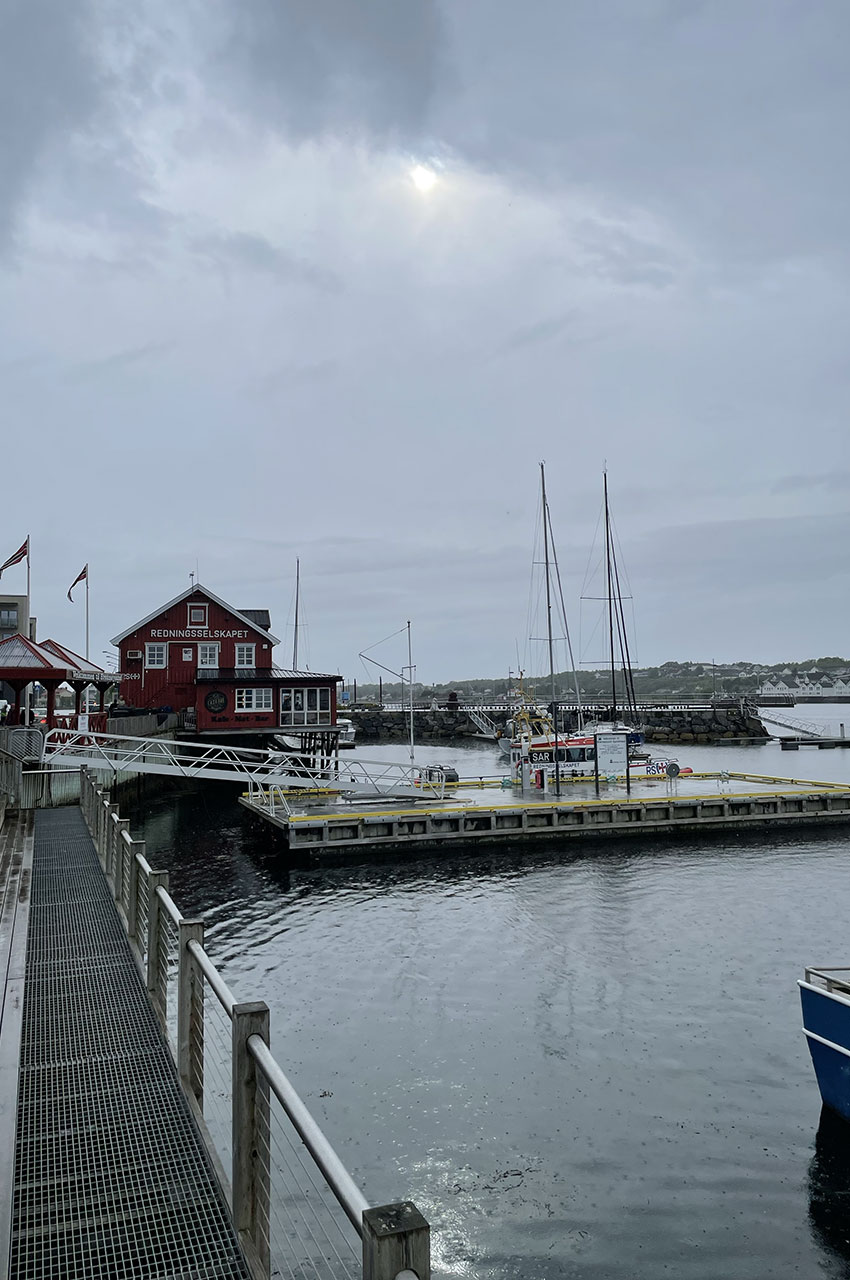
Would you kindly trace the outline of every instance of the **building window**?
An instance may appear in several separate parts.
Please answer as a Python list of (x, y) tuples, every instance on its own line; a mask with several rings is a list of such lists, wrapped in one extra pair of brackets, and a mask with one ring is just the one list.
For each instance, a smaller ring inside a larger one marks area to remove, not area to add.
[(18, 623), (18, 611), (16, 606), (4, 607), (0, 608), (0, 628), (5, 629), (11, 629), (17, 631)]
[(281, 725), (285, 726), (330, 724), (330, 688), (297, 688), (281, 690)]
[(236, 701), (235, 706), (237, 711), (269, 711), (273, 710), (272, 688), (237, 688), (235, 692)]
[(255, 644), (236, 644), (235, 649), (235, 667), (240, 668), (255, 668)]
[(165, 668), (167, 665), (167, 645), (159, 643), (148, 643), (146, 646), (146, 657), (145, 664), (147, 668)]
[(202, 627), (206, 628), (208, 624), (208, 605), (193, 603), (188, 605), (188, 627)]
[(218, 668), (219, 662), (219, 644), (202, 644), (198, 644), (198, 668)]

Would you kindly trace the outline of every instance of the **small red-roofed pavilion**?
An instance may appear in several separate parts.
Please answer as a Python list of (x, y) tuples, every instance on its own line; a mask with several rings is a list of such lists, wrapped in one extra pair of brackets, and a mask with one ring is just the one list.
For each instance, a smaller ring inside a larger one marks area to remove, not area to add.
[(79, 714), (82, 692), (88, 685), (94, 685), (98, 690), (100, 698), (100, 710), (103, 711), (106, 692), (116, 677), (53, 640), (37, 643), (19, 633), (0, 641), (0, 680), (10, 686), (15, 695), (14, 707), (10, 713), (8, 724), (19, 725), (22, 717), (22, 694), (30, 684), (37, 681), (47, 692), (47, 728), (55, 727), (55, 690), (63, 683), (69, 684), (75, 691), (77, 715)]

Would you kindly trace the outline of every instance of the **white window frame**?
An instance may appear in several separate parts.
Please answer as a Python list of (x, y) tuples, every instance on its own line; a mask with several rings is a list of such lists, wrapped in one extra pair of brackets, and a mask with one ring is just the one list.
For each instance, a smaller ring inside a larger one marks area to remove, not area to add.
[[(161, 642), (148, 642), (145, 646), (145, 665), (146, 669), (156, 669), (158, 670), (167, 669), (168, 661), (168, 647), (167, 643)], [(158, 661), (152, 660), (153, 654), (160, 656), (159, 651), (161, 651), (162, 661)]]
[[(258, 688), (251, 686), (235, 689), (235, 711), (239, 713), (274, 711), (273, 689), (269, 688)], [(261, 698), (261, 702), (257, 701)]]
[[(188, 603), (187, 610), (187, 629), (204, 628), (208, 628), (208, 604), (201, 602)], [(201, 610), (203, 613), (203, 621), (193, 621), (192, 616), (193, 610)]]
[[(254, 669), (256, 665), (256, 660), (255, 656), (256, 646), (254, 643), (237, 643), (235, 646), (235, 668), (243, 668)], [(240, 661), (240, 651), (250, 651), (250, 661)]]
[[(215, 642), (198, 642), (198, 659), (197, 664), (199, 669), (218, 669), (219, 665), (220, 645)], [(214, 651), (214, 662), (204, 660), (205, 651)]]
[(281, 689), (280, 704), (280, 725), (284, 727), (329, 725), (331, 721), (331, 689), (327, 686), (314, 686), (310, 687), (294, 687)]

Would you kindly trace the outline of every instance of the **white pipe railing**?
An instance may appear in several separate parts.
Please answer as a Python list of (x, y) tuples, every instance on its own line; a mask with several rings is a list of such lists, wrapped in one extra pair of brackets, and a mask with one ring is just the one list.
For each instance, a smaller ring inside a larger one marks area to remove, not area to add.
[[(205, 950), (203, 921), (183, 918), (168, 890), (168, 872), (152, 868), (145, 855), (145, 842), (132, 839), (128, 824), (85, 768), (81, 768), (81, 808), (158, 1018), (172, 1048), (180, 1080), (207, 1143), (254, 1280), (269, 1280), (276, 1247), (270, 1224), (275, 1218), (275, 1182), (269, 1092), (276, 1098), (308, 1152), (308, 1158), (362, 1241), (362, 1280), (430, 1280), (430, 1228), (411, 1202), (371, 1207), (269, 1049), (269, 1010), (265, 1002), (239, 1003)], [(204, 986), (210, 990), (232, 1028), (229, 1091), (232, 1121), (230, 1182), (208, 1132), (204, 1110), (205, 1023)], [(176, 1004), (176, 1036), (169, 1036), (169, 1010)], [(169, 983), (176, 981), (176, 998), (169, 999)]]

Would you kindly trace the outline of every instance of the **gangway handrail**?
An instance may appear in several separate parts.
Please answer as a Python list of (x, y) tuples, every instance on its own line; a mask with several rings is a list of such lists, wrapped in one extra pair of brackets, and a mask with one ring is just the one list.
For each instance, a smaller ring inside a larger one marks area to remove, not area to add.
[[(397, 1280), (403, 1275), (430, 1276), (430, 1228), (410, 1201), (372, 1208), (273, 1055), (268, 1043), (269, 1010), (264, 1002), (240, 1004), (205, 949), (203, 921), (185, 919), (168, 891), (168, 872), (153, 869), (145, 855), (145, 844), (130, 837), (129, 825), (83, 766), (80, 770), (81, 808), (154, 1008), (173, 1055), (180, 1080), (218, 1174), (254, 1280), (269, 1280), (273, 1163), (267, 1087), (281, 1105), (329, 1190), (362, 1240), (363, 1280)], [(231, 1025), (232, 1183), (227, 1180), (204, 1119), (205, 1008), (203, 982), (209, 987)], [(169, 976), (176, 976), (176, 1002), (169, 999)], [(168, 1023), (176, 1004), (176, 1037)], [(176, 956), (171, 947), (176, 933)]]
[(253, 788), (286, 787), (307, 790), (331, 789), (345, 793), (378, 795), (387, 794), (439, 798), (443, 792), (437, 784), (428, 780), (416, 764), (360, 759), (344, 762), (334, 758), (321, 763), (309, 765), (300, 763), (296, 754), (276, 753), (250, 748), (238, 748), (215, 743), (197, 744), (74, 731), (52, 731), (46, 736), (45, 759), (51, 763), (72, 760), (94, 769), (107, 768), (112, 772), (147, 772), (184, 777), (239, 781)]
[(256, 1034), (247, 1040), (248, 1051), (261, 1068), (270, 1086), (304, 1142), (344, 1211), (360, 1236), (363, 1232), (363, 1215), (370, 1205), (354, 1182), (331, 1145), (273, 1056), (267, 1044)]

